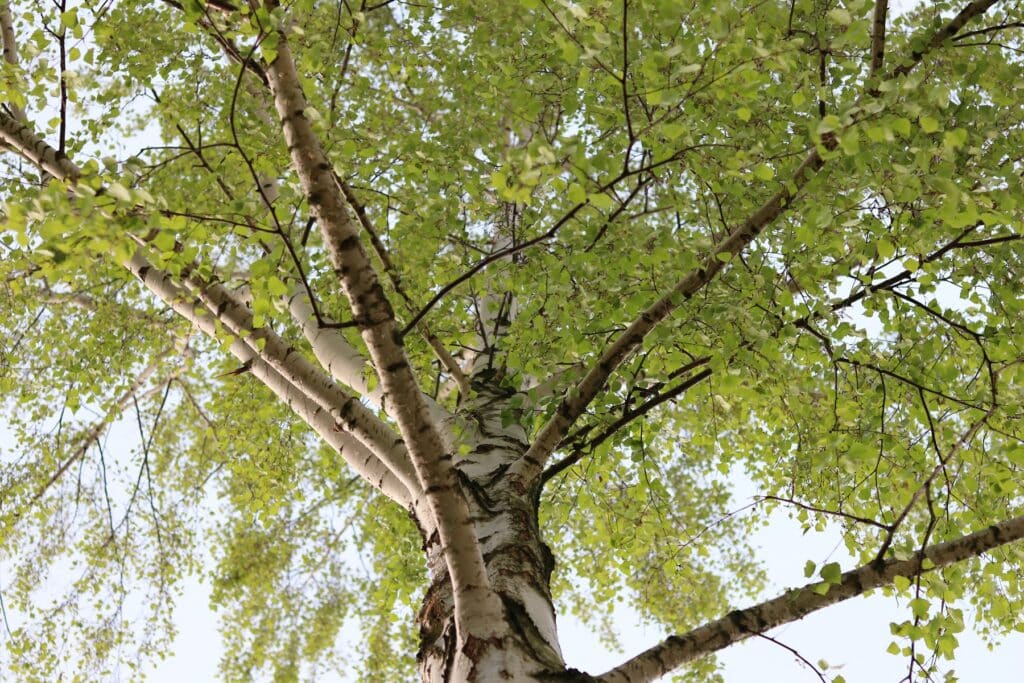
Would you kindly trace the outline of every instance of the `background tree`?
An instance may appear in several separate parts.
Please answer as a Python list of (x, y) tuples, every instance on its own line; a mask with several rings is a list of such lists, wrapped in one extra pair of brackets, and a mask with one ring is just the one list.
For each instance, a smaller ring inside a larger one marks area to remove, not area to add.
[[(3, 3), (0, 138), (5, 143), (2, 390), (19, 451), (5, 460), (1, 484), (4, 607), (24, 617), (7, 632), (8, 661), (19, 677), (50, 680), (66, 660), (90, 678), (114, 662), (135, 666), (167, 648), (176, 586), (212, 552), (213, 599), (224, 619), (224, 678), (292, 680), (335, 662), (340, 626), (357, 619), (370, 654), (356, 666), (368, 680), (475, 680), (647, 681), (682, 667), (699, 681), (713, 674), (715, 650), (873, 588), (910, 598), (907, 619), (892, 626), (912, 677), (953, 656), (967, 609), (996, 632), (1016, 627), (1021, 598), (1022, 477), (1021, 166), (1024, 70), (1018, 56), (1024, 11), (1016, 1), (935, 2), (895, 19), (884, 1), (680, 2), (675, 0), (468, 2), (131, 2)], [(807, 565), (808, 585), (752, 607), (764, 582), (746, 535), (780, 505), (811, 531), (836, 521), (859, 568)], [(567, 670), (557, 640), (554, 602), (599, 625), (617, 598), (677, 634), (606, 673)], [(763, 493), (745, 514), (731, 514), (730, 487), (747, 476)], [(111, 453), (103, 436), (130, 418), (141, 445)], [(46, 579), (58, 569), (76, 580), (58, 588)]]

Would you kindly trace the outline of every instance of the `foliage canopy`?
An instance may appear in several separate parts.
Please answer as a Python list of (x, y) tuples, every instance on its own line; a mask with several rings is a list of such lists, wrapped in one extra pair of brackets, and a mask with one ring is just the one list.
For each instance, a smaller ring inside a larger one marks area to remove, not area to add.
[[(1024, 71), (1020, 58), (1024, 9), (1017, 2), (934, 2), (895, 17), (884, 1), (549, 0), (420, 2), (60, 1), (0, 4), (3, 198), (0, 390), (16, 447), (0, 469), (0, 592), (10, 614), (5, 663), (27, 679), (51, 679), (69, 657), (85, 679), (117, 663), (135, 667), (168, 648), (176, 587), (193, 571), (208, 575), (227, 644), (226, 680), (294, 680), (340, 664), (339, 629), (357, 622), (370, 654), (349, 667), (367, 680), (408, 679), (418, 647), (423, 678), (487, 677), (492, 655), (523, 681), (559, 669), (557, 638), (544, 625), (547, 600), (601, 627), (617, 599), (673, 632), (706, 634), (664, 643), (659, 653), (700, 681), (713, 674), (715, 649), (874, 586), (911, 599), (906, 621), (893, 626), (895, 649), (922, 671), (946, 668), (968, 612), (997, 633), (1021, 626), (1020, 548), (1024, 451), (1019, 430), (1024, 381), (1022, 206)], [(807, 566), (812, 585), (760, 610), (725, 613), (759, 598), (766, 581), (745, 538), (779, 506), (812, 531), (834, 521), (862, 570)], [(600, 680), (652, 680), (653, 653)], [(729, 492), (739, 478), (750, 478), (761, 494), (741, 515)]]

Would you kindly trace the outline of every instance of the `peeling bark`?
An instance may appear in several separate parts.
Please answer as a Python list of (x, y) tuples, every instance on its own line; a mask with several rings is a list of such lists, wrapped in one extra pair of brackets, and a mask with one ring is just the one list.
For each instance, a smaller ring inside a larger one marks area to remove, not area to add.
[(421, 680), (433, 683), (462, 681), (543, 680), (566, 670), (557, 635), (555, 612), (550, 591), (550, 579), (555, 559), (542, 540), (533, 496), (519, 489), (513, 480), (501, 475), (526, 447), (525, 433), (519, 425), (502, 428), (499, 414), (509, 396), (487, 398), (476, 392), (474, 403), (465, 410), (473, 413), (478, 426), (472, 438), (473, 450), (456, 464), (471, 512), (475, 534), (479, 540), (491, 585), (501, 599), (509, 630), (501, 646), (503, 657), (496, 659), (485, 645), (461, 648), (463, 656), (474, 664), (468, 670), (453, 656), (459, 651), (455, 631), (455, 602), (445, 560), (437, 539), (427, 539), (426, 549), (431, 581), (419, 614), (420, 648), (417, 657)]

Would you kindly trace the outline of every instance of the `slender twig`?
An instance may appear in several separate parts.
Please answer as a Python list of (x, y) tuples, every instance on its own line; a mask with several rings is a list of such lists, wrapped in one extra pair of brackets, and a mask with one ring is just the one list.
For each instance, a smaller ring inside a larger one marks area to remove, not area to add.
[[(400, 272), (394, 263), (376, 228), (370, 218), (365, 208), (348, 184), (336, 174), (336, 178), (348, 202), (352, 207), (363, 228), (370, 238), (371, 244), (395, 290), (406, 304), (410, 311), (417, 310), (413, 300), (402, 285)], [(468, 396), (471, 390), (469, 381), (458, 362), (451, 354), (422, 317), (416, 328), (422, 335), (450, 376), (456, 383), (463, 397)]]
[(764, 495), (760, 499), (779, 502), (794, 506), (807, 511), (834, 516), (840, 517), (863, 524), (872, 526), (889, 531), (892, 525), (882, 523), (870, 518), (855, 515), (838, 510), (831, 510), (810, 505), (788, 498), (771, 495)]
[(923, 392), (919, 390), (919, 395), (925, 410), (933, 438), (933, 445), (938, 455), (938, 462), (925, 479), (912, 495), (910, 499), (890, 526), (889, 530), (876, 556), (876, 561), (883, 560), (895, 537), (895, 533), (920, 498), (938, 474), (944, 470), (949, 460), (962, 450), (995, 411), (997, 407), (993, 407), (967, 429), (949, 451), (943, 455), (934, 437), (935, 429)]
[(797, 651), (796, 649), (783, 643), (776, 639), (763, 633), (758, 633), (757, 636), (778, 646), (788, 651), (814, 673), (823, 683), (827, 683), (827, 679), (821, 670)]

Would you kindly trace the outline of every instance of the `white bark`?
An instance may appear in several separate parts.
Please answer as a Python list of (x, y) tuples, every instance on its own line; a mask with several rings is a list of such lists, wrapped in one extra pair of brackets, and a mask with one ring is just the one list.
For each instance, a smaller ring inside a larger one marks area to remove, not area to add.
[[(370, 390), (365, 374), (371, 370), (365, 357), (349, 344), (339, 330), (319, 325), (311, 305), (304, 292), (297, 292), (288, 298), (288, 310), (309, 343), (320, 365), (335, 379), (351, 389), (362, 398), (394, 418), (385, 399), (383, 388), (379, 385)], [(455, 438), (450, 427), (453, 417), (449, 412), (428, 397), (424, 397), (432, 418), (439, 427), (447, 450), (455, 449)]]
[[(250, 310), (243, 304), (234, 299), (230, 292), (220, 284), (203, 282), (194, 276), (185, 276), (185, 282), (192, 291), (230, 332), (248, 344), (259, 357), (331, 415), (334, 420), (379, 457), (403, 483), (409, 491), (418, 491), (418, 485), (406, 450), (395, 433), (360, 402), (358, 398), (347, 393), (335, 384), (332, 379), (307, 360), (300, 352), (267, 327), (255, 328)], [(263, 342), (262, 350), (257, 348), (258, 342)]]
[(66, 156), (37, 136), (28, 125), (17, 120), (4, 112), (0, 110), (0, 139), (20, 154), (43, 170), (56, 178), (73, 183), (81, 177), (81, 172), (75, 164)]
[(386, 399), (395, 409), (396, 419), (412, 458), (419, 482), (425, 492), (437, 526), (454, 591), (456, 624), (460, 646), (456, 667), (473, 666), (471, 652), (500, 649), (499, 639), (508, 632), (500, 599), (491, 588), (466, 501), (452, 464), (452, 453), (445, 448), (437, 426), (433, 422), (404, 350), (393, 312), (359, 237), (359, 226), (352, 220), (349, 208), (320, 143), (304, 113), (306, 105), (286, 34), (282, 32), (275, 61), (266, 69), (286, 142), (311, 210), (315, 215), (327, 250), (384, 390)]
[[(19, 58), (18, 54), (11, 7), (9, 2), (0, 2), (0, 36), (2, 40), (4, 61), (13, 67), (17, 67), (19, 63)], [(15, 119), (22, 123), (27, 123), (26, 115), (21, 107), (13, 103), (8, 104)]]

